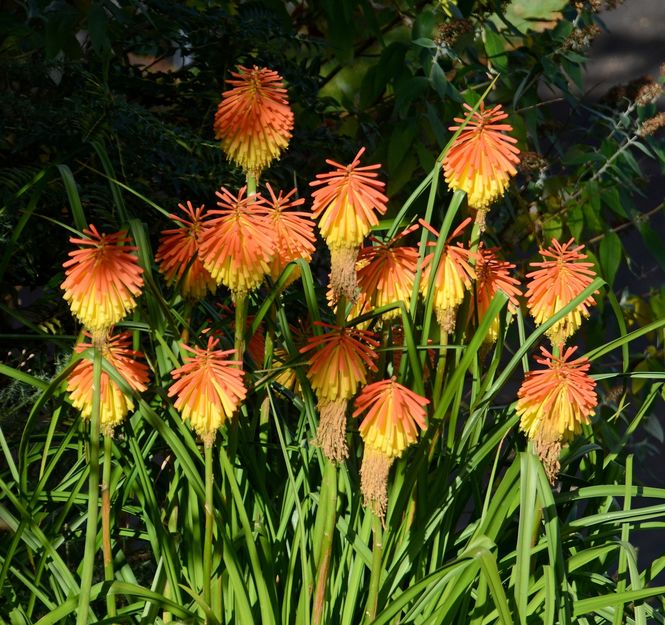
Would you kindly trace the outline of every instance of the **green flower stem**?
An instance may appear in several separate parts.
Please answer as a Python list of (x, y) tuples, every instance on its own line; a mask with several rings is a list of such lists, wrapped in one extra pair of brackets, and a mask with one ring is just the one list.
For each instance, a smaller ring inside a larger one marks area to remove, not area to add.
[(371, 513), (373, 517), (372, 522), (373, 534), (372, 558), (369, 591), (365, 613), (365, 622), (369, 624), (373, 622), (376, 616), (378, 604), (378, 597), (382, 564), (383, 538), (383, 531), (381, 519), (373, 513)]
[[(110, 521), (110, 486), (112, 462), (112, 437), (107, 434), (104, 437), (104, 449), (101, 492), (102, 496), (102, 539), (104, 570), (104, 580), (107, 582), (114, 582), (114, 571)], [(108, 593), (106, 597), (107, 614), (112, 617), (117, 615), (116, 606), (115, 594)]]
[[(236, 353), (235, 355), (237, 360), (242, 362), (245, 348), (245, 340), (244, 342), (247, 311), (247, 293), (239, 294), (235, 297), (235, 343), (234, 345)], [(248, 198), (257, 192), (257, 177), (247, 172), (246, 176), (247, 196)]]
[(447, 332), (441, 328), (440, 333), (440, 345), (434, 386), (433, 391), (433, 402), (434, 406), (438, 405), (442, 392), (447, 359), (449, 337)]
[(333, 463), (326, 461), (320, 498), (321, 510), (326, 514), (320, 552), (318, 559), (318, 573), (316, 582), (312, 616), (312, 625), (320, 625), (323, 617), (327, 585), (333, 546), (334, 531), (336, 522), (337, 492), (337, 469)]
[(477, 251), (481, 238), (481, 232), (480, 225), (477, 220), (474, 220), (470, 239), (470, 251), (471, 253), (470, 264), (475, 267), (475, 260), (474, 256)]
[(346, 314), (347, 300), (344, 295), (340, 295), (337, 303), (336, 314), (336, 325), (339, 327), (343, 327), (346, 323)]
[[(271, 370), (273, 359), (275, 334), (276, 314), (276, 309), (274, 305), (270, 308), (269, 315), (269, 319), (265, 335), (265, 342), (263, 366), (267, 373)], [(268, 392), (262, 402), (260, 410), (259, 429), (259, 440), (260, 448), (263, 453), (267, 453), (268, 436), (270, 417), (270, 397)], [(268, 462), (262, 461), (260, 464), (264, 479)]]
[(247, 294), (237, 294), (235, 304), (235, 338), (234, 342), (235, 354), (235, 359), (241, 363), (243, 360), (245, 348), (245, 330), (247, 314)]
[[(245, 339), (248, 299), (246, 294), (238, 294), (235, 303), (235, 336), (234, 340), (235, 360), (241, 364), (237, 365), (242, 369), (245, 349)], [(239, 424), (237, 416), (232, 418), (229, 427), (229, 439), (228, 452), (231, 459), (235, 459), (238, 445), (238, 430)]]
[(249, 198), (252, 194), (256, 194), (257, 190), (258, 177), (248, 173), (246, 175), (247, 195)]
[(95, 347), (93, 363), (93, 394), (90, 424), (89, 475), (87, 520), (84, 555), (82, 566), (81, 587), (76, 625), (87, 625), (89, 621), (89, 614), (90, 596), (93, 578), (98, 524), (99, 492), (99, 457), (101, 377), (102, 369), (102, 353), (99, 347)]
[(192, 316), (193, 302), (187, 299), (184, 306), (183, 317), (185, 324), (182, 329), (181, 334), (181, 341), (186, 344), (190, 343), (189, 342), (190, 336), (190, 331)]
[(213, 510), (213, 473), (212, 450), (212, 444), (204, 443), (205, 470), (205, 528), (204, 541), (203, 564), (203, 597), (206, 604), (211, 607), (212, 562), (212, 546), (214, 515)]

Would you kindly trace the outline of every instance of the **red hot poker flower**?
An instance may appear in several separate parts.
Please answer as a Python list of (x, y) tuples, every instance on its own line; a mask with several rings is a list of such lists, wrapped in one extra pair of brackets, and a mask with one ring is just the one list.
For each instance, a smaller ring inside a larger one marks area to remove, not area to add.
[(292, 134), (293, 124), (293, 114), (289, 105), (287, 93), (281, 76), (275, 71), (255, 66), (251, 69), (239, 65), (239, 72), (232, 72), (234, 79), (226, 81), (233, 87), (222, 94), (222, 99), (215, 116), (214, 125), (215, 135), (222, 143), (222, 147), (229, 159), (239, 165), (248, 174), (256, 177), (277, 158), (288, 145)]
[(234, 349), (223, 351), (216, 348), (220, 340), (209, 336), (207, 349), (183, 345), (184, 349), (192, 353), (192, 357), (185, 357), (185, 365), (171, 372), (171, 376), (176, 380), (168, 392), (169, 397), (176, 397), (174, 406), (181, 413), (183, 420), (190, 421), (193, 428), (201, 438), (206, 446), (212, 446), (217, 431), (234, 413), (246, 396), (246, 389), (243, 382), (242, 362), (228, 360), (229, 355), (236, 353)]
[(189, 200), (186, 205), (178, 204), (179, 208), (185, 213), (186, 218), (173, 214), (169, 216), (182, 225), (177, 228), (162, 231), (160, 243), (155, 258), (160, 270), (165, 276), (169, 284), (177, 283), (183, 296), (192, 300), (202, 299), (208, 292), (214, 293), (216, 289), (216, 283), (210, 274), (205, 268), (198, 255), (199, 240), (203, 225), (205, 206), (202, 205), (195, 209)]
[[(492, 202), (503, 195), (508, 185), (510, 177), (516, 174), (515, 164), (519, 162), (519, 149), (515, 147), (516, 139), (504, 133), (513, 131), (509, 124), (502, 123), (508, 116), (499, 104), (486, 111), (482, 101), (479, 110), (471, 114), (471, 118), (456, 139), (443, 160), (443, 170), (446, 182), (452, 190), (463, 190), (467, 195), (469, 206), (485, 212)], [(448, 130), (457, 131), (461, 126), (451, 126)], [(454, 118), (461, 125), (465, 118)], [(465, 104), (467, 111), (471, 112), (473, 108)]]
[(536, 357), (536, 362), (547, 368), (528, 372), (518, 392), (517, 413), (521, 416), (520, 427), (534, 443), (536, 451), (540, 456), (552, 481), (557, 477), (559, 466), (558, 461), (561, 445), (581, 431), (581, 426), (587, 424), (597, 405), (594, 380), (588, 375), (590, 364), (586, 357), (571, 359), (578, 347), (568, 347), (559, 358), (541, 347), (542, 357)]
[(309, 184), (319, 188), (312, 193), (313, 201), (312, 209), (314, 218), (319, 220), (319, 229), (331, 252), (331, 271), (330, 280), (335, 303), (342, 295), (352, 302), (356, 296), (357, 281), (355, 266), (358, 249), (372, 227), (378, 224), (378, 215), (386, 212), (388, 199), (383, 193), (384, 183), (376, 179), (379, 175), (374, 171), (380, 168), (379, 164), (360, 167), (360, 158), (366, 149), (362, 147), (350, 165), (344, 166), (331, 160), (325, 161), (335, 168), (332, 172), (316, 175), (317, 180)]
[[(396, 241), (416, 229), (417, 225), (399, 234), (390, 241), (382, 242), (373, 239), (376, 245), (361, 248), (358, 257), (357, 270), (358, 282), (363, 300), (368, 301), (372, 307), (378, 308), (397, 302), (409, 303), (414, 285), (418, 258), (418, 252), (416, 247), (395, 245)], [(400, 315), (399, 309), (393, 309), (383, 316), (387, 318), (393, 318)]]
[[(149, 376), (147, 367), (141, 360), (144, 354), (130, 349), (131, 335), (128, 331), (114, 336), (105, 337), (99, 346), (104, 359), (114, 367), (130, 388), (138, 392), (146, 391)], [(100, 381), (100, 426), (105, 435), (112, 436), (114, 428), (119, 425), (134, 407), (133, 399), (125, 394), (107, 372), (102, 371)], [(73, 405), (79, 410), (85, 419), (89, 419), (92, 411), (94, 380), (93, 375), (93, 362), (87, 359), (82, 359), (77, 362), (67, 380), (67, 390)], [(83, 342), (76, 345), (75, 351), (80, 353), (93, 346), (92, 343)], [(84, 333), (87, 338), (92, 339), (90, 333)]]
[(426, 407), (430, 401), (398, 383), (393, 378), (368, 385), (360, 393), (355, 401), (354, 418), (366, 411), (366, 415), (360, 425), (360, 434), (365, 443), (365, 447), (361, 471), (361, 489), (365, 502), (382, 520), (385, 516), (387, 501), (387, 483), (389, 470), (394, 458), (401, 456), (406, 448), (417, 440), (418, 431), (426, 428)]
[[(455, 317), (457, 309), (464, 299), (465, 292), (471, 289), (472, 281), (476, 276), (474, 269), (470, 264), (471, 252), (459, 244), (455, 245), (446, 243), (437, 268), (432, 286), (435, 312), (442, 331), (448, 333), (453, 331), (455, 326)], [(425, 257), (423, 264), (423, 271), (420, 287), (424, 297), (428, 297), (430, 278), (435, 254), (434, 252)], [(449, 237), (449, 241), (460, 235), (471, 220), (467, 217)], [(422, 219), (420, 223), (437, 237), (439, 233)]]
[(377, 358), (375, 350), (379, 345), (370, 331), (319, 324), (331, 330), (319, 336), (310, 337), (300, 352), (308, 357), (309, 368), (307, 374), (312, 387), (317, 394), (320, 416), (316, 438), (316, 442), (330, 461), (337, 463), (341, 462), (349, 455), (345, 439), (346, 429), (346, 410), (348, 401), (356, 392), (359, 385), (366, 383), (367, 370), (377, 370), (374, 362)]
[(69, 252), (70, 259), (63, 264), (66, 276), (61, 286), (64, 291), (64, 299), (68, 302), (73, 313), (83, 324), (86, 328), (96, 336), (102, 337), (117, 323), (137, 306), (136, 298), (140, 295), (143, 284), (142, 271), (137, 258), (133, 253), (137, 248), (128, 244), (131, 240), (125, 231), (109, 234), (100, 234), (93, 224), (89, 229), (84, 229), (85, 238), (70, 238), (71, 243), (79, 245), (83, 248)]
[(247, 187), (240, 188), (237, 198), (223, 187), (217, 193), (220, 209), (210, 211), (210, 215), (220, 215), (220, 217), (207, 221), (200, 236), (199, 254), (204, 266), (218, 283), (222, 283), (230, 289), (235, 299), (258, 287), (266, 274), (270, 271), (270, 262), (273, 256), (275, 243), (274, 233), (268, 220), (264, 200), (258, 195), (243, 197)]
[[(266, 185), (270, 195), (270, 200), (266, 200), (267, 218), (273, 229), (275, 238), (275, 253), (270, 265), (270, 275), (273, 280), (277, 280), (288, 264), (293, 261), (301, 258), (309, 262), (315, 249), (314, 223), (306, 212), (291, 210), (304, 204), (304, 198), (296, 199), (291, 199), (297, 189), (293, 189), (284, 197), (281, 190), (276, 196), (271, 186)], [(294, 271), (292, 281), (298, 277)]]
[[(509, 298), (509, 308), (514, 312), (519, 305), (517, 298), (521, 293), (518, 280), (510, 276), (510, 270), (516, 268), (514, 264), (499, 259), (496, 253), (498, 248), (487, 249), (482, 243), (478, 245), (475, 270), (477, 275), (476, 290), (476, 302), (479, 324), (483, 320), (494, 297), (499, 290)], [(491, 343), (497, 340), (499, 329), (499, 321), (498, 317), (491, 323), (487, 339)]]
[[(591, 284), (596, 275), (591, 262), (584, 262), (587, 256), (581, 253), (583, 245), (573, 247), (575, 239), (571, 239), (563, 245), (553, 238), (551, 248), (541, 249), (540, 253), (547, 260), (531, 264), (531, 266), (540, 268), (526, 275), (530, 280), (527, 286), (527, 305), (537, 325), (543, 324), (578, 296)], [(594, 298), (591, 295), (546, 332), (554, 346), (563, 343), (580, 327), (583, 317), (589, 317), (589, 307), (595, 304)]]

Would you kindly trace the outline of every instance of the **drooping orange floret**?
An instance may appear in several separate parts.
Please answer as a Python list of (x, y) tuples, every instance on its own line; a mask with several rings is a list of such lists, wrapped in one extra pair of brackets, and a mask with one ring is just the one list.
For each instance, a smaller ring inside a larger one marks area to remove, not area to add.
[(183, 344), (182, 347), (195, 355), (184, 358), (186, 364), (170, 373), (175, 381), (168, 391), (169, 397), (177, 396), (174, 405), (185, 421), (189, 421), (206, 446), (211, 446), (214, 441), (217, 430), (232, 416), (246, 396), (246, 389), (243, 382), (242, 362), (228, 360), (229, 355), (236, 353), (234, 349), (223, 351), (216, 348), (220, 340), (209, 336), (207, 348), (193, 348)]
[(230, 289), (235, 300), (259, 286), (264, 277), (270, 270), (270, 264), (274, 251), (274, 233), (268, 220), (264, 200), (258, 195), (243, 197), (247, 187), (240, 188), (237, 198), (223, 187), (216, 194), (220, 200), (216, 203), (222, 209), (209, 211), (210, 215), (221, 216), (207, 221), (200, 235), (199, 254), (204, 266), (218, 283), (222, 283)]
[[(510, 177), (516, 174), (515, 164), (519, 162), (519, 149), (514, 146), (517, 140), (503, 132), (512, 132), (512, 125), (499, 123), (508, 117), (499, 104), (486, 111), (482, 101), (479, 108), (475, 113), (469, 105), (465, 104), (465, 108), (470, 114), (470, 119), (453, 143), (443, 160), (443, 170), (445, 179), (451, 189), (465, 191), (470, 206), (481, 211), (486, 211), (492, 202), (503, 195), (508, 185)], [(453, 118), (457, 123), (462, 124), (465, 118)], [(461, 126), (451, 126), (448, 130), (457, 131)]]
[[(448, 333), (453, 331), (455, 326), (455, 316), (457, 309), (464, 299), (465, 292), (471, 289), (471, 282), (476, 276), (474, 269), (470, 264), (471, 252), (460, 244), (453, 245), (446, 243), (442, 252), (433, 283), (433, 304), (439, 324), (444, 332)], [(428, 297), (430, 279), (435, 252), (425, 256), (423, 263), (423, 272), (420, 284), (420, 288), (424, 297)], [(458, 237), (471, 221), (469, 217), (449, 236), (448, 241)], [(437, 237), (439, 233), (423, 220), (419, 222)]]
[(322, 335), (310, 337), (300, 352), (308, 357), (308, 367), (307, 375), (317, 396), (320, 416), (315, 443), (320, 446), (328, 459), (336, 463), (342, 462), (348, 454), (345, 436), (346, 432), (346, 412), (348, 401), (356, 392), (359, 385), (366, 383), (367, 370), (377, 370), (374, 361), (378, 358), (374, 349), (379, 345), (372, 332), (357, 329), (318, 324), (330, 330)]
[(535, 361), (547, 368), (528, 372), (519, 390), (516, 411), (521, 416), (520, 427), (534, 443), (535, 449), (543, 460), (551, 480), (555, 479), (558, 472), (558, 459), (561, 445), (581, 431), (581, 426), (587, 424), (597, 405), (594, 380), (587, 374), (590, 364), (586, 357), (571, 359), (578, 347), (568, 347), (559, 358), (554, 356), (541, 346), (542, 357), (536, 357)]
[[(416, 226), (406, 230), (387, 242), (382, 242), (372, 238), (376, 245), (361, 248), (358, 257), (358, 283), (361, 293), (374, 309), (398, 302), (403, 302), (408, 305), (413, 287), (417, 268), (418, 252), (415, 247), (395, 245), (396, 241), (414, 230)], [(400, 315), (400, 309), (394, 309), (383, 314), (384, 318), (394, 318)]]
[(255, 66), (251, 69), (239, 65), (239, 72), (232, 72), (234, 78), (226, 81), (234, 87), (224, 92), (216, 113), (214, 123), (215, 137), (221, 141), (222, 147), (229, 159), (239, 165), (247, 173), (255, 177), (286, 149), (292, 135), (293, 123), (293, 114), (288, 102), (287, 91), (280, 75), (272, 70)]
[(394, 458), (401, 456), (406, 448), (417, 440), (418, 430), (426, 429), (426, 407), (430, 401), (401, 385), (394, 378), (371, 384), (365, 387), (354, 401), (355, 409), (353, 416), (357, 417), (366, 411), (366, 415), (360, 425), (359, 432), (365, 443), (361, 473), (361, 489), (366, 505), (380, 517), (384, 518), (387, 505), (387, 482), (389, 470)]
[(73, 313), (91, 333), (101, 337), (114, 325), (120, 321), (137, 306), (136, 298), (140, 295), (143, 284), (142, 271), (137, 258), (133, 253), (137, 248), (128, 244), (131, 240), (125, 231), (109, 234), (100, 234), (93, 224), (89, 229), (83, 229), (84, 238), (70, 237), (70, 242), (84, 248), (69, 252), (70, 259), (63, 263), (66, 277), (61, 286), (64, 291), (64, 299), (68, 302)]
[[(130, 349), (131, 341), (131, 333), (124, 332), (95, 343), (102, 352), (103, 358), (114, 367), (129, 387), (138, 392), (142, 392), (146, 390), (149, 377), (147, 365), (137, 359), (143, 359), (143, 353)], [(100, 425), (102, 432), (106, 435), (112, 436), (114, 428), (121, 423), (134, 406), (132, 398), (126, 395), (106, 371), (102, 370), (100, 381)], [(87, 359), (81, 359), (76, 364), (67, 379), (67, 390), (74, 407), (80, 411), (83, 418), (89, 419), (91, 415), (94, 389), (93, 362)], [(84, 341), (76, 345), (75, 352), (80, 353), (93, 346), (93, 343)], [(92, 336), (86, 332), (85, 336), (92, 340)]]
[(179, 208), (185, 213), (186, 218), (171, 213), (170, 217), (182, 225), (177, 228), (162, 231), (160, 243), (155, 258), (159, 266), (159, 270), (164, 274), (168, 284), (177, 283), (183, 297), (193, 300), (202, 299), (209, 292), (214, 294), (217, 284), (201, 261), (198, 255), (199, 240), (203, 225), (205, 206), (193, 207), (192, 203), (188, 200), (187, 205), (179, 204)]
[(379, 175), (374, 171), (380, 168), (380, 164), (359, 167), (360, 158), (366, 149), (362, 147), (350, 165), (345, 166), (327, 158), (326, 163), (336, 168), (331, 172), (316, 175), (316, 180), (309, 185), (322, 187), (312, 193), (313, 201), (312, 211), (315, 219), (319, 219), (319, 228), (330, 249), (339, 248), (356, 248), (360, 246), (372, 227), (378, 224), (378, 215), (386, 212), (388, 198), (382, 193), (386, 184), (376, 179)]
[[(283, 197), (282, 191), (276, 196), (270, 184), (266, 184), (271, 198), (266, 201), (268, 220), (271, 225), (275, 239), (275, 253), (270, 266), (270, 276), (275, 282), (289, 263), (300, 258), (309, 262), (315, 249), (314, 223), (310, 218), (309, 213), (291, 210), (304, 204), (304, 198), (296, 199), (290, 199), (295, 194), (296, 188)], [(298, 275), (295, 271), (291, 276), (291, 282), (297, 279)]]
[[(568, 242), (562, 245), (554, 238), (550, 248), (540, 250), (541, 255), (546, 259), (542, 262), (531, 263), (530, 267), (540, 267), (536, 270), (527, 274), (528, 282), (526, 295), (528, 307), (537, 325), (541, 325), (562, 309), (583, 292), (592, 282), (596, 276), (591, 262), (584, 262), (587, 256), (581, 252), (583, 245), (572, 247), (575, 240), (571, 238)], [(594, 298), (590, 296), (549, 329), (546, 333), (554, 346), (564, 342), (580, 327), (583, 317), (589, 317), (589, 307), (595, 304)]]
[[(521, 295), (518, 280), (510, 276), (510, 270), (516, 268), (514, 264), (499, 259), (496, 253), (498, 248), (487, 249), (481, 242), (477, 250), (475, 270), (477, 275), (476, 290), (476, 304), (479, 324), (483, 320), (494, 297), (499, 290), (509, 298), (509, 309), (515, 311), (519, 305), (516, 297)], [(497, 340), (499, 329), (499, 320), (497, 316), (492, 322), (487, 337), (487, 341), (492, 342)]]

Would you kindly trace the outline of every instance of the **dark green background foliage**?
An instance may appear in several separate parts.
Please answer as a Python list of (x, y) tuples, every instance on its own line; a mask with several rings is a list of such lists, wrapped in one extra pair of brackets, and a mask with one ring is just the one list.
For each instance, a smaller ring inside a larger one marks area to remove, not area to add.
[[(212, 119), (228, 74), (240, 64), (272, 67), (285, 78), (296, 117), (294, 136), (287, 154), (263, 176), (281, 189), (298, 185), (300, 195), (308, 195), (308, 182), (325, 167), (325, 157), (348, 162), (360, 146), (368, 146), (368, 162), (382, 162), (393, 213), (431, 167), (450, 135), (448, 128), (464, 102), (474, 104), (492, 79), (498, 78), (490, 100), (504, 104), (524, 154), (520, 171), (504, 200), (494, 206), (489, 219), (489, 238), (510, 250), (522, 273), (536, 246), (556, 237), (586, 242), (604, 278), (612, 285), (625, 253), (619, 231), (639, 230), (653, 263), (665, 267), (661, 241), (642, 212), (657, 213), (660, 205), (635, 204), (645, 189), (644, 162), (662, 163), (664, 152), (657, 138), (636, 136), (639, 123), (655, 114), (655, 104), (636, 105), (637, 86), (616, 89), (594, 107), (582, 100), (584, 53), (599, 19), (591, 4), (550, 0), (538, 3), (461, 1), (445, 12), (441, 4), (410, 1), (381, 4), (348, 0), (226, 2), (34, 1), (23, 3), (3, 1), (0, 31), (0, 238), (4, 247), (0, 271), (6, 323), (57, 323), (72, 327), (56, 289), (70, 233), (52, 223), (72, 224), (71, 197), (76, 190), (88, 220), (101, 228), (119, 228), (131, 214), (146, 220), (154, 242), (165, 223), (143, 198), (171, 211), (183, 200), (214, 205), (214, 192), (221, 184), (235, 190), (243, 183), (242, 173), (227, 163), (213, 136)], [(639, 325), (659, 315), (660, 292), (642, 288), (623, 298), (623, 307)], [(38, 288), (32, 297), (18, 296), (16, 288)], [(117, 180), (134, 192), (121, 191), (111, 180)], [(603, 320), (594, 329), (602, 339)]]
[[(663, 155), (650, 139), (635, 142), (615, 156), (636, 129), (637, 120), (653, 115), (653, 106), (634, 107), (627, 96), (592, 109), (580, 105), (584, 40), (581, 36), (598, 18), (590, 11), (577, 11), (562, 0), (543, 3), (505, 2), (460, 2), (449, 18), (437, 3), (403, 2), (375, 6), (366, 1), (292, 3), (290, 13), (282, 2), (29, 2), (25, 8), (7, 1), (0, 26), (2, 93), (0, 103), (3, 227), (5, 235), (16, 225), (20, 209), (14, 195), (48, 165), (37, 212), (53, 218), (63, 217), (64, 191), (52, 166), (64, 163), (72, 169), (90, 221), (115, 226), (121, 218), (101, 172), (110, 173), (98, 156), (101, 149), (119, 180), (171, 211), (183, 199), (211, 203), (214, 189), (223, 184), (234, 189), (242, 183), (241, 174), (228, 166), (212, 135), (212, 119), (225, 79), (238, 64), (268, 66), (285, 77), (296, 115), (295, 136), (285, 158), (267, 173), (267, 178), (282, 185), (298, 184), (302, 194), (326, 157), (348, 159), (360, 145), (367, 145), (372, 159), (383, 163), (394, 205), (427, 172), (450, 135), (447, 129), (464, 102), (474, 103), (491, 78), (500, 75), (491, 98), (507, 107), (522, 149), (531, 152), (509, 198), (492, 215), (493, 234), (507, 242), (572, 235), (584, 241), (636, 216), (632, 198), (644, 183), (637, 157)], [(26, 246), (26, 259), (12, 283), (33, 282), (50, 260), (39, 256), (44, 246)], [(606, 278), (613, 278), (616, 263), (604, 257), (621, 255), (621, 242), (610, 234), (605, 240), (601, 261)], [(146, 208), (138, 198), (127, 198), (130, 213), (143, 214)], [(656, 247), (648, 224), (640, 224), (648, 246)], [(40, 226), (31, 224), (31, 236), (40, 237)], [(142, 55), (148, 68), (137, 65), (136, 55)], [(558, 88), (560, 95), (550, 98), (548, 88)], [(593, 176), (611, 159), (602, 176)]]

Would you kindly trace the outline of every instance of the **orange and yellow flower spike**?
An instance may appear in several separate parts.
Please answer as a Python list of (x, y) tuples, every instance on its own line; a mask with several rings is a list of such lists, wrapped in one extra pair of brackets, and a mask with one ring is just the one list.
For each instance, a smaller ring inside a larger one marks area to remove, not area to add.
[(308, 357), (308, 368), (307, 375), (318, 399), (320, 419), (316, 437), (316, 442), (331, 461), (337, 463), (342, 461), (349, 455), (345, 439), (346, 425), (346, 410), (348, 401), (356, 392), (359, 386), (366, 383), (368, 370), (377, 370), (374, 361), (378, 358), (375, 350), (379, 345), (372, 332), (364, 330), (320, 324), (330, 330), (323, 334), (309, 338), (306, 345), (299, 351)]
[(198, 255), (199, 242), (203, 225), (205, 206), (193, 207), (192, 203), (188, 200), (187, 205), (179, 204), (179, 208), (185, 213), (186, 218), (171, 213), (170, 217), (182, 225), (177, 228), (162, 231), (159, 245), (155, 258), (161, 273), (163, 273), (169, 286), (177, 283), (183, 297), (192, 300), (202, 299), (208, 293), (215, 293), (217, 285), (210, 273), (205, 268)]
[(193, 348), (183, 344), (183, 348), (195, 355), (185, 358), (185, 365), (171, 372), (171, 376), (176, 380), (168, 392), (169, 397), (176, 397), (174, 405), (185, 421), (189, 421), (206, 446), (212, 446), (218, 429), (223, 426), (226, 421), (232, 417), (240, 404), (246, 398), (246, 390), (243, 380), (242, 362), (227, 359), (235, 350), (216, 350), (219, 340), (209, 336), (207, 348)]
[(365, 411), (366, 415), (359, 427), (365, 446), (361, 471), (361, 490), (366, 504), (383, 520), (387, 505), (387, 480), (390, 467), (394, 459), (401, 456), (406, 448), (417, 440), (418, 431), (426, 429), (426, 407), (430, 401), (398, 383), (393, 378), (371, 384), (365, 387), (354, 401), (355, 406), (354, 417), (358, 417)]
[[(591, 262), (584, 262), (587, 256), (582, 253), (583, 245), (573, 247), (575, 239), (571, 239), (563, 245), (553, 238), (551, 248), (540, 249), (541, 255), (546, 259), (542, 262), (531, 263), (531, 267), (540, 268), (526, 275), (529, 280), (526, 294), (528, 307), (537, 325), (541, 325), (562, 309), (583, 292), (592, 282), (596, 276)], [(589, 316), (589, 307), (595, 304), (594, 298), (590, 296), (549, 329), (546, 333), (554, 345), (562, 344), (577, 331), (583, 319)]]
[[(476, 278), (476, 274), (469, 261), (472, 257), (472, 253), (460, 244), (453, 245), (446, 242), (434, 278), (433, 289), (434, 307), (441, 330), (446, 334), (452, 332), (455, 326), (455, 317), (457, 309), (462, 302), (466, 291), (471, 290), (472, 280)], [(428, 297), (431, 272), (435, 253), (433, 252), (425, 257), (423, 261), (423, 271), (420, 287), (423, 297)], [(466, 218), (448, 238), (448, 242), (460, 235), (472, 219)], [(421, 220), (421, 224), (437, 237), (439, 233), (427, 223)]]
[(241, 167), (247, 175), (257, 179), (262, 171), (272, 163), (288, 146), (292, 133), (294, 119), (282, 78), (278, 73), (272, 70), (255, 66), (250, 69), (239, 65), (238, 72), (231, 72), (234, 78), (227, 81), (233, 87), (223, 93), (214, 120), (215, 137), (220, 140), (224, 151), (229, 159)]
[[(125, 332), (114, 336), (106, 337), (99, 346), (104, 359), (111, 364), (130, 387), (138, 393), (146, 390), (149, 377), (147, 365), (140, 361), (144, 357), (141, 352), (131, 350), (131, 333)], [(112, 436), (114, 428), (120, 424), (134, 407), (133, 399), (127, 396), (106, 372), (102, 371), (100, 381), (100, 427), (105, 436)], [(67, 391), (74, 407), (80, 411), (84, 419), (91, 418), (93, 399), (93, 362), (87, 359), (82, 359), (77, 362), (67, 379)], [(93, 343), (81, 342), (75, 346), (75, 351), (80, 353), (93, 346)], [(93, 340), (92, 336), (86, 332), (85, 336)]]
[(109, 234), (100, 234), (93, 224), (88, 229), (84, 229), (85, 238), (70, 237), (70, 243), (79, 245), (83, 248), (69, 252), (70, 259), (62, 265), (66, 269), (65, 278), (61, 286), (64, 291), (64, 299), (68, 302), (72, 312), (93, 335), (101, 341), (109, 330), (135, 308), (143, 285), (142, 270), (138, 263), (138, 259), (133, 253), (137, 248), (128, 244), (131, 240), (125, 231)]
[[(363, 297), (372, 308), (378, 308), (398, 302), (403, 302), (408, 305), (414, 285), (418, 258), (418, 252), (416, 248), (411, 246), (400, 246), (394, 245), (398, 240), (417, 229), (417, 225), (409, 228), (389, 241), (383, 242), (372, 238), (376, 245), (361, 248), (358, 257), (357, 274), (360, 291)], [(386, 320), (400, 316), (400, 309), (394, 309), (382, 315)]]
[(331, 252), (331, 272), (330, 281), (336, 300), (343, 296), (352, 301), (356, 296), (357, 281), (355, 267), (358, 249), (372, 227), (378, 225), (378, 215), (386, 212), (388, 198), (382, 193), (386, 183), (377, 180), (378, 174), (375, 170), (380, 168), (381, 164), (359, 167), (360, 158), (366, 149), (362, 147), (350, 165), (344, 166), (329, 159), (325, 162), (334, 167), (333, 171), (317, 175), (311, 186), (320, 187), (312, 193), (313, 201), (312, 211), (314, 219), (318, 219), (319, 229)]
[[(270, 199), (266, 199), (267, 217), (274, 233), (275, 241), (275, 253), (271, 262), (269, 275), (275, 282), (289, 263), (301, 258), (309, 262), (315, 250), (314, 222), (310, 218), (309, 213), (291, 210), (304, 204), (304, 198), (296, 199), (290, 199), (296, 193), (295, 188), (284, 196), (281, 190), (276, 196), (271, 185), (266, 185), (270, 195)], [(291, 275), (290, 282), (296, 280), (299, 272), (295, 272)]]
[(559, 470), (559, 458), (561, 445), (580, 432), (582, 425), (587, 424), (597, 405), (594, 380), (587, 374), (590, 364), (586, 357), (570, 359), (578, 347), (568, 347), (559, 358), (541, 347), (542, 357), (535, 357), (536, 362), (547, 368), (528, 372), (518, 392), (516, 411), (520, 416), (520, 428), (534, 444), (535, 450), (542, 459), (551, 481), (555, 480)]
[[(510, 276), (509, 271), (516, 268), (514, 264), (499, 259), (496, 253), (498, 248), (487, 249), (482, 243), (477, 247), (475, 270), (477, 275), (476, 288), (476, 306), (479, 324), (483, 320), (495, 295), (499, 291), (503, 292), (509, 299), (508, 309), (514, 312), (520, 304), (516, 298), (521, 294), (518, 280)], [(486, 341), (493, 344), (497, 339), (500, 325), (498, 317), (492, 320)]]
[(203, 264), (218, 284), (223, 284), (231, 290), (234, 300), (245, 296), (260, 285), (264, 277), (270, 270), (270, 263), (274, 253), (275, 239), (273, 230), (268, 220), (264, 199), (259, 195), (243, 196), (247, 187), (240, 188), (237, 198), (223, 187), (217, 193), (219, 210), (210, 210), (209, 215), (220, 215), (206, 222), (200, 236), (199, 254)]
[[(515, 166), (519, 161), (518, 155), (520, 151), (515, 145), (516, 139), (504, 133), (513, 131), (512, 125), (499, 123), (508, 117), (499, 104), (486, 111), (482, 101), (478, 110), (472, 113), (468, 122), (457, 137), (444, 158), (442, 165), (445, 180), (452, 191), (461, 190), (466, 193), (469, 206), (480, 211), (477, 220), (482, 227), (484, 223), (484, 216), (491, 203), (503, 195), (509, 183), (510, 177), (516, 174)], [(448, 130), (456, 132), (461, 126), (451, 126)], [(456, 117), (454, 121), (461, 125), (465, 120)], [(471, 112), (473, 108), (465, 103), (464, 108)]]

